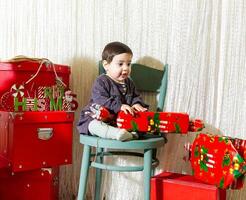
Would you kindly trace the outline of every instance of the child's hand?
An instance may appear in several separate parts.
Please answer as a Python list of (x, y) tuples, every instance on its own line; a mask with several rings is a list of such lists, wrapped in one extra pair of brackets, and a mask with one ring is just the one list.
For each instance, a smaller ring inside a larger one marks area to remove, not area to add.
[(142, 112), (147, 111), (147, 108), (142, 107), (140, 104), (134, 104), (132, 107), (134, 111), (141, 111)]
[(121, 109), (119, 110), (121, 110), (126, 114), (131, 113), (129, 114), (134, 115), (134, 109), (128, 105), (126, 104), (122, 104)]

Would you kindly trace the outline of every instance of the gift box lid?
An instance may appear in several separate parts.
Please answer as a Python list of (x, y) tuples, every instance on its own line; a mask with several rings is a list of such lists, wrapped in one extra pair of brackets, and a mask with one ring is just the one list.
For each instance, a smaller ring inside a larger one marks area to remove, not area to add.
[(152, 179), (158, 179), (167, 183), (170, 183), (182, 185), (186, 185), (192, 187), (207, 188), (212, 189), (216, 188), (212, 185), (209, 185), (195, 178), (194, 176), (182, 174), (169, 172), (164, 172), (160, 174), (153, 177)]
[[(19, 61), (11, 62), (13, 61), (0, 62), (0, 67), (1, 65), (0, 71), (32, 71), (36, 72), (40, 66), (41, 62), (40, 61), (24, 60), (23, 61)], [(70, 73), (70, 67), (66, 65), (56, 64), (54, 64), (55, 70), (58, 73)], [(45, 64), (45, 67), (41, 67), (40, 70), (41, 71), (46, 72), (53, 71), (53, 68), (51, 64), (47, 62), (43, 64)]]

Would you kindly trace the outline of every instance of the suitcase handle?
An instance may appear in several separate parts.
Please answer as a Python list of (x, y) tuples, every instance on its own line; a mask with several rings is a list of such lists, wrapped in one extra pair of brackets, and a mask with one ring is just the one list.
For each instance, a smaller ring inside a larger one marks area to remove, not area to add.
[(40, 64), (37, 71), (30, 79), (25, 82), (25, 84), (27, 84), (33, 80), (39, 73), (40, 70), (44, 64), (47, 66), (49, 65), (52, 66), (53, 70), (57, 80), (60, 81), (61, 84), (66, 87), (66, 85), (58, 76), (54, 65), (49, 59), (45, 58), (32, 58), (21, 55), (17, 56), (15, 56), (15, 57), (11, 59), (6, 61), (7, 62), (13, 62), (30, 61), (36, 61), (40, 63)]
[(53, 128), (39, 128), (37, 129), (38, 137), (40, 140), (48, 140), (52, 138), (53, 134)]
[(66, 85), (58, 76), (55, 68), (54, 63), (53, 64), (50, 60), (46, 59), (41, 59), (41, 61), (39, 67), (37, 71), (30, 79), (25, 82), (25, 84), (27, 84), (33, 80), (39, 73), (43, 65), (47, 65), (46, 66), (50, 65), (53, 69), (54, 75), (55, 73), (56, 80), (58, 80), (62, 85), (66, 87)]

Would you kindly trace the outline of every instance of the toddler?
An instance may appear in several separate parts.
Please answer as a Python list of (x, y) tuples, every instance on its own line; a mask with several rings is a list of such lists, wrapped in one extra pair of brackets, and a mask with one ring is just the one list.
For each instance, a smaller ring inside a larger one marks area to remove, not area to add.
[[(133, 82), (129, 77), (131, 72), (131, 63), (133, 54), (131, 49), (126, 45), (120, 42), (112, 42), (106, 45), (102, 53), (102, 63), (106, 73), (99, 76), (95, 81), (93, 85), (92, 92), (89, 104), (81, 111), (80, 118), (77, 127), (81, 134), (95, 135), (103, 138), (114, 139), (124, 141), (133, 139), (135, 134), (131, 133), (126, 130), (115, 127), (109, 124), (110, 122), (114, 122), (118, 112), (121, 110), (125, 112), (133, 115), (137, 111), (146, 111), (148, 106), (145, 104), (137, 91)], [(96, 104), (105, 107), (110, 113), (111, 117), (105, 122), (96, 118), (91, 108)]]

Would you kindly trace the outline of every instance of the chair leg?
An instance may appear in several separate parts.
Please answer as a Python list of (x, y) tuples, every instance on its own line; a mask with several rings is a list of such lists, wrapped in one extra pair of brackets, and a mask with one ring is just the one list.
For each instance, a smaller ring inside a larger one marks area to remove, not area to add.
[[(99, 200), (100, 198), (101, 181), (102, 177), (102, 169), (98, 169), (97, 167), (96, 172), (96, 176), (95, 191), (95, 200)], [(96, 161), (96, 162), (101, 163), (103, 162), (103, 155), (99, 155), (101, 156), (97, 156)], [(97, 148), (97, 153), (99, 154), (103, 153), (103, 148)]]
[(89, 171), (90, 161), (91, 147), (88, 145), (84, 145), (83, 156), (81, 166), (80, 178), (79, 187), (78, 197), (77, 200), (83, 200), (85, 196), (86, 190), (87, 182)]
[[(153, 149), (152, 152), (152, 159), (155, 160), (156, 158), (157, 153), (157, 149)], [(154, 176), (155, 172), (155, 168), (157, 167), (153, 167), (151, 170), (151, 176)]]
[(152, 149), (148, 149), (144, 151), (144, 200), (149, 200), (150, 198), (150, 183), (152, 163)]

